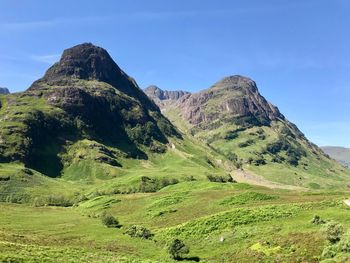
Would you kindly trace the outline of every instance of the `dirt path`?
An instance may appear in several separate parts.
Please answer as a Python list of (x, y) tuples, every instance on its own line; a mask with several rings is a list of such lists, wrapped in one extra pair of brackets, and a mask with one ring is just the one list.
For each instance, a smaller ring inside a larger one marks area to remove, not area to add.
[(343, 201), (346, 205), (350, 206), (350, 199), (347, 199)]
[[(238, 182), (246, 183), (254, 185), (262, 186), (275, 189), (279, 189), (298, 190), (304, 190), (302, 191), (308, 190), (305, 188), (291, 185), (287, 185), (273, 182), (267, 180), (250, 172), (241, 170), (236, 170), (231, 172), (231, 176)], [(349, 207), (350, 205), (350, 200), (348, 200), (349, 202)]]

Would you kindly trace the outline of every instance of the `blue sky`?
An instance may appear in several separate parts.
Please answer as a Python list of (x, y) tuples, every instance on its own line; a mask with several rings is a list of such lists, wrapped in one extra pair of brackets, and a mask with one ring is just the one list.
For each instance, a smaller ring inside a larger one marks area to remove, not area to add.
[(52, 63), (58, 60), (63, 49), (84, 42), (91, 42), (107, 49), (119, 66), (136, 79), (142, 88), (153, 83), (164, 89), (182, 89), (194, 92), (208, 87), (225, 76), (237, 74), (248, 76), (255, 80), (261, 92), (269, 101), (278, 106), (283, 114), (303, 131), (309, 139), (320, 145), (340, 145), (350, 147), (350, 33), (350, 0), (254, 0), (228, 1), (182, 0), (172, 1), (168, 0), (98, 1), (62, 1), (0, 0), (0, 86), (8, 87), (12, 92), (25, 90), (33, 81), (39, 78)]

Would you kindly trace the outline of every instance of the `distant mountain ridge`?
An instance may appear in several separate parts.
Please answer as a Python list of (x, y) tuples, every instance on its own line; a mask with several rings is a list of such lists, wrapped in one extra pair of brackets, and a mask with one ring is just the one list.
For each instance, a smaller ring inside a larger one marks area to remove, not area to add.
[(154, 101), (161, 110), (163, 110), (170, 106), (170, 105), (174, 105), (180, 98), (184, 97), (188, 97), (191, 93), (186, 91), (180, 90), (173, 91), (165, 90), (160, 89), (158, 86), (152, 85), (144, 89), (145, 94)]
[(9, 90), (7, 88), (1, 87), (0, 88), (0, 94), (6, 94), (4, 95), (9, 94), (10, 94)]
[(154, 85), (152, 85), (143, 90), (147, 95), (153, 99), (166, 100), (177, 100), (181, 97), (185, 95), (191, 94), (191, 93), (186, 91), (180, 90), (171, 91), (167, 90), (163, 90), (158, 87)]
[(350, 168), (350, 148), (342, 147), (328, 146), (321, 147), (321, 149), (332, 158), (336, 160), (345, 166)]

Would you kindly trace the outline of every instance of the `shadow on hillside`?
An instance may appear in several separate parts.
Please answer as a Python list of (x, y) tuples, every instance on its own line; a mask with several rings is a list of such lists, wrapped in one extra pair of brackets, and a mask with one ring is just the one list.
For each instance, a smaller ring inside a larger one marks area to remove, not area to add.
[(200, 258), (196, 256), (192, 256), (194, 257), (183, 257), (179, 259), (176, 260), (178, 261), (190, 261), (199, 262), (200, 260)]

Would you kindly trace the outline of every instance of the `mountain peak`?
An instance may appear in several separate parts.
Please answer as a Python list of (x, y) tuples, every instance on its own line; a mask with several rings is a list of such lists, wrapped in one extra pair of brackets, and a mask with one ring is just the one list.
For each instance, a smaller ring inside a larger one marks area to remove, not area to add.
[(113, 83), (119, 75), (125, 75), (111, 57), (106, 50), (90, 43), (83, 43), (67, 49), (63, 53), (59, 62), (55, 63), (45, 74), (44, 79), (53, 80), (70, 77), (80, 79), (86, 79), (88, 80), (93, 79), (109, 83)]
[(48, 69), (43, 77), (32, 84), (29, 90), (38, 90), (47, 89), (47, 86), (57, 86), (59, 87), (72, 86), (72, 82), (76, 80), (95, 80), (109, 84), (118, 90), (132, 97), (138, 97), (139, 100), (145, 103), (149, 103), (147, 97), (138, 86), (134, 79), (129, 76), (122, 70), (118, 66), (106, 50), (90, 43), (83, 43), (64, 50), (60, 60)]
[(255, 82), (251, 79), (240, 75), (233, 75), (224, 78), (217, 82), (208, 89), (195, 93), (190, 96), (186, 97), (180, 101), (180, 108), (184, 117), (191, 125), (201, 125), (206, 127), (210, 123), (221, 120), (236, 118), (254, 118), (263, 123), (268, 123), (274, 120), (280, 119), (284, 119), (284, 116), (279, 112), (278, 108), (269, 103), (259, 92)]
[(258, 91), (257, 90), (256, 83), (251, 79), (247, 77), (239, 75), (233, 75), (224, 78), (214, 84), (211, 88), (212, 89), (223, 89), (221, 88), (228, 89), (249, 89), (254, 92)]

